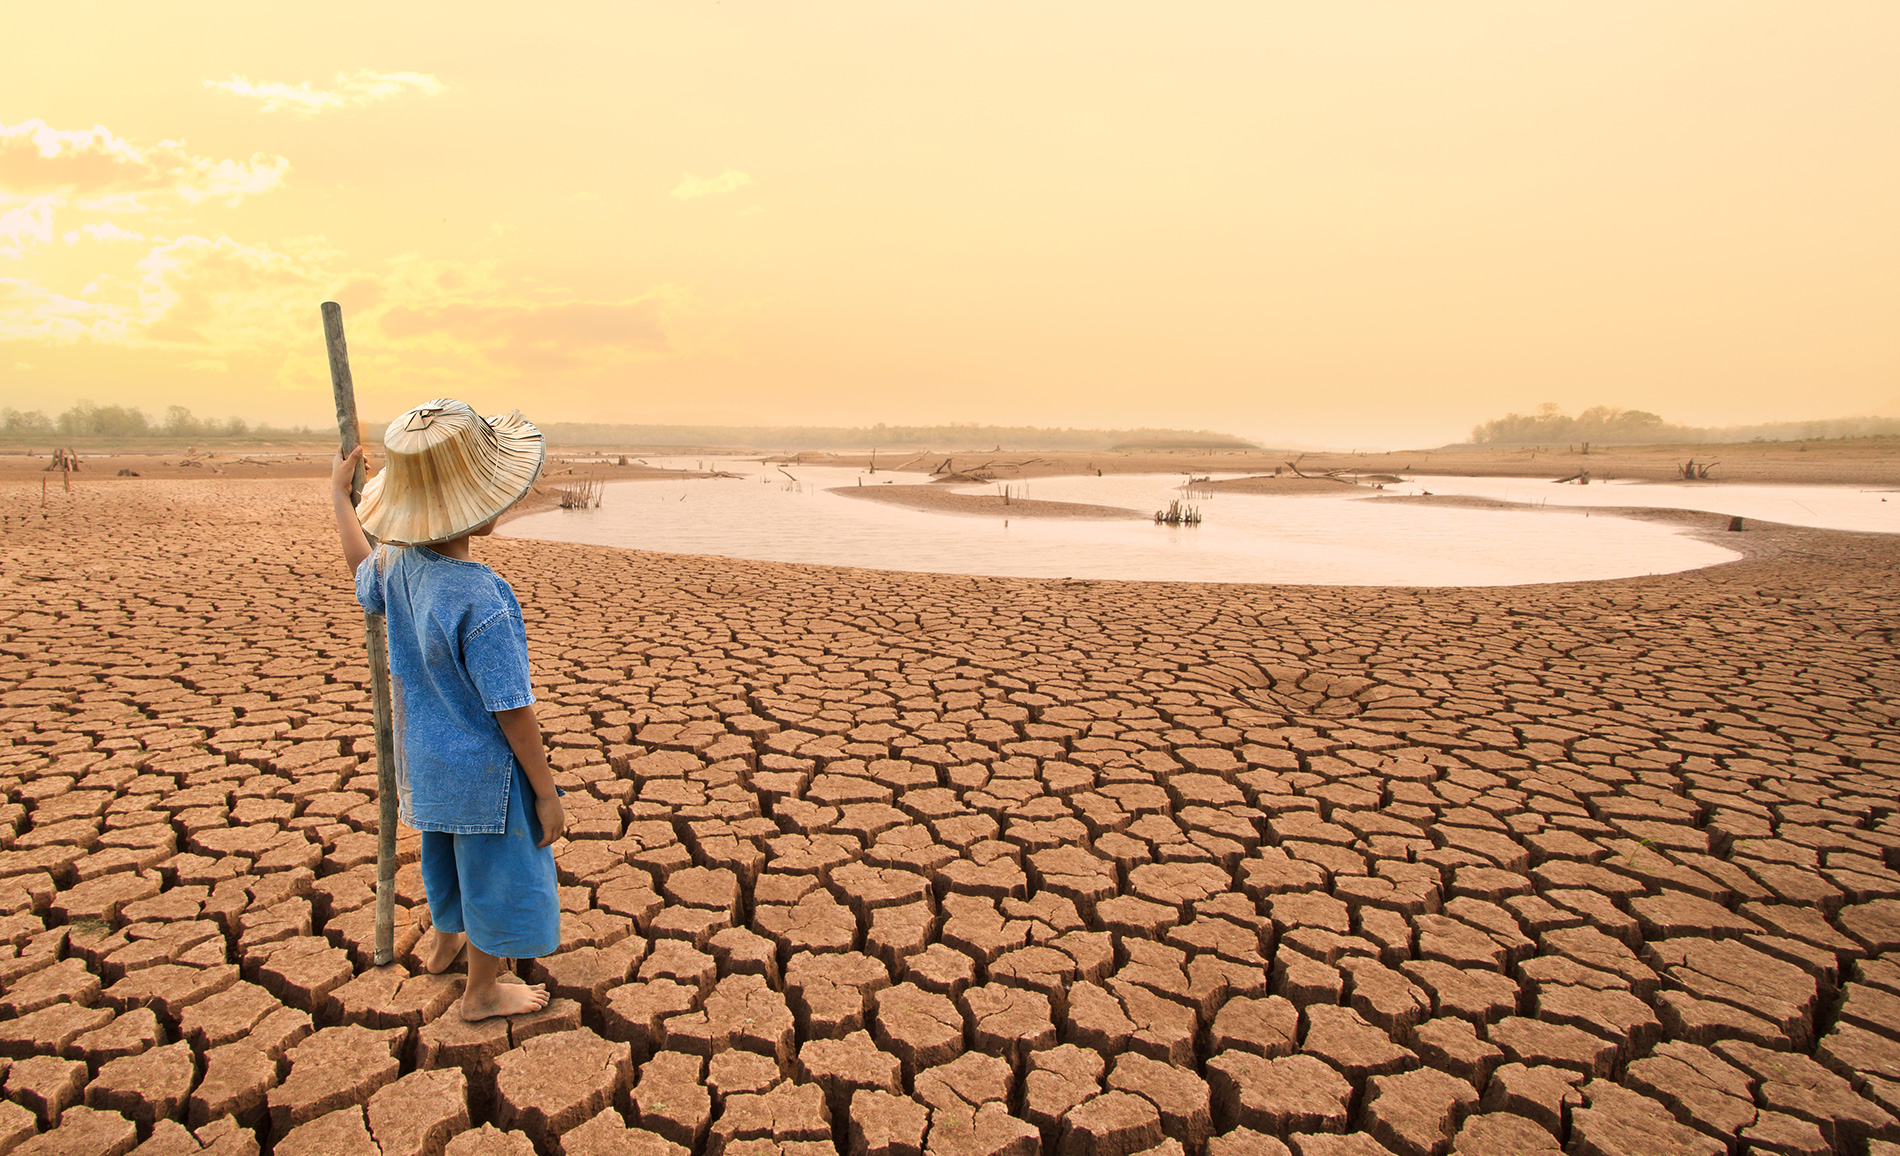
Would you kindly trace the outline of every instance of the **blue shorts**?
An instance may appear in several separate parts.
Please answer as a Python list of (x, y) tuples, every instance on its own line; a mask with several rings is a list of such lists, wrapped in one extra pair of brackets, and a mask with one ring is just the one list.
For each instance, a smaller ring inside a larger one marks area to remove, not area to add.
[(538, 847), (542, 830), (530, 802), (535, 797), (524, 773), (518, 769), (509, 794), (506, 829), (504, 834), (461, 834), (421, 831), (420, 869), (434, 927), (447, 933), (466, 932), (472, 945), (493, 957), (527, 959), (555, 953), (560, 941), (558, 881), (552, 849)]

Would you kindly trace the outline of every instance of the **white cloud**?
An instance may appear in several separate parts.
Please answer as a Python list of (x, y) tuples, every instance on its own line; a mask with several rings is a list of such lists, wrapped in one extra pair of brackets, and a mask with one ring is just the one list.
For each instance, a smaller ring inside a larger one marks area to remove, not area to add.
[(368, 69), (338, 74), (331, 89), (317, 89), (308, 81), (293, 85), (280, 82), (255, 82), (236, 74), (226, 81), (204, 81), (205, 87), (232, 95), (261, 101), (261, 112), (288, 111), (296, 115), (313, 116), (329, 111), (370, 105), (412, 92), (425, 96), (435, 96), (447, 90), (447, 86), (430, 74), (411, 72), (378, 73)]
[(236, 241), (228, 237), (183, 236), (157, 245), (136, 265), (141, 275), (136, 289), (144, 340), (165, 344), (206, 347), (219, 352), (231, 348), (263, 348), (293, 336), (335, 282), (339, 254), (321, 243), (306, 241), (281, 249)]
[(245, 371), (293, 392), (328, 389), (320, 353), (313, 355), (318, 301), (343, 300), (348, 310), (360, 372), (427, 396), (452, 391), (448, 383), (491, 378), (526, 381), (621, 372), (629, 364), (677, 354), (668, 334), (680, 294), (666, 287), (610, 299), (583, 298), (561, 288), (505, 277), (494, 261), (439, 261), (408, 254), (362, 266), (318, 237), (257, 244), (221, 235), (145, 236), (105, 220), (58, 230), (58, 216), (71, 211), (49, 196), (49, 206), (27, 206), (5, 217), (26, 244), (99, 242), (96, 265), (84, 282), (0, 276), (0, 350), (31, 356), (30, 345), (116, 347), (163, 356), (182, 371), (209, 373)]
[(135, 144), (101, 126), (78, 130), (58, 130), (35, 118), (16, 125), (0, 124), (0, 190), (18, 193), (74, 193), (116, 198), (119, 211), (137, 211), (145, 206), (129, 193), (159, 193), (173, 195), (190, 205), (214, 198), (233, 205), (280, 185), (290, 166), (285, 157), (256, 153), (248, 160), (216, 159), (191, 155), (180, 141), (162, 140), (149, 146)]
[(51, 242), (53, 231), (53, 215), (59, 199), (50, 195), (31, 200), (21, 207), (0, 211), (0, 257), (19, 258), (27, 244), (42, 244)]
[(88, 212), (141, 214), (151, 211), (151, 207), (135, 195), (122, 193), (93, 197), (78, 197), (71, 203), (74, 208)]
[(701, 177), (685, 173), (681, 180), (670, 192), (674, 198), (688, 200), (717, 195), (727, 194), (757, 183), (750, 174), (732, 169), (727, 169), (715, 177)]
[(89, 223), (63, 233), (62, 238), (68, 246), (77, 244), (82, 237), (101, 242), (116, 241), (144, 241), (148, 238), (143, 234), (123, 228), (112, 222), (108, 221), (99, 223)]
[(339, 280), (333, 270), (338, 254), (318, 244), (306, 242), (283, 249), (190, 235), (171, 239), (149, 238), (150, 247), (129, 269), (97, 276), (73, 296), (28, 279), (0, 278), (0, 341), (29, 340), (62, 345), (85, 341), (136, 347), (190, 349), (218, 355), (231, 348), (251, 350), (279, 347), (299, 336), (295, 322), (315, 316), (314, 306)]
[(0, 340), (29, 340), (65, 344), (87, 339), (122, 342), (132, 330), (132, 310), (122, 303), (101, 303), (65, 296), (29, 280), (13, 278), (0, 278)]

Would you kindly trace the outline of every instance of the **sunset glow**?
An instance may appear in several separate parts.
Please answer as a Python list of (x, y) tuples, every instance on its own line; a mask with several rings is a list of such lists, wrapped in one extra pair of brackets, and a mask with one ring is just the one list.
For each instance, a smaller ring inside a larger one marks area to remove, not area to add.
[(1697, 425), (1900, 411), (1900, 10), (1889, 4), (777, 4), (732, 0), (720, 4), (468, 5), (14, 5), (0, 68), (0, 404), (56, 412), (78, 399), (322, 427), (331, 407), (316, 306), (343, 303), (363, 412), (380, 416), (443, 393), (546, 420), (756, 423), (978, 422), (1212, 428), (1275, 442), (1392, 446), (1446, 442), (1509, 410), (1620, 404)]

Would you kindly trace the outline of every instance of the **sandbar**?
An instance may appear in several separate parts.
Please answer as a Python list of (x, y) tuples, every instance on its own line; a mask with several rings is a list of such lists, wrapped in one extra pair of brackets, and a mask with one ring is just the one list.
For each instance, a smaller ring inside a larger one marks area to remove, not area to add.
[(831, 488), (826, 492), (852, 498), (889, 503), (934, 513), (994, 516), (1009, 518), (1056, 518), (1105, 520), (1151, 517), (1131, 508), (1095, 504), (1037, 500), (991, 494), (966, 494), (927, 484), (917, 485), (880, 484), (869, 486)]

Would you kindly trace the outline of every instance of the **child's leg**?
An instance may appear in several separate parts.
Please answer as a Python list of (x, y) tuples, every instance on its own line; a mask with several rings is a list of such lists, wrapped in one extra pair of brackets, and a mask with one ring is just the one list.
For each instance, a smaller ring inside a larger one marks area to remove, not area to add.
[(439, 928), (434, 928), (431, 942), (422, 956), (425, 969), (429, 974), (440, 974), (453, 965), (467, 943), (465, 934), (458, 932), (446, 932)]
[(425, 970), (438, 975), (452, 966), (466, 942), (461, 905), (462, 898), (455, 857), (454, 836), (443, 832), (425, 831), (421, 833), (420, 866), (433, 929), (431, 938), (422, 955)]
[(502, 975), (504, 957), (532, 958), (553, 953), (560, 943), (558, 881), (551, 849), (537, 847), (540, 828), (528, 803), (532, 796), (523, 774), (517, 771), (504, 835), (455, 835), (456, 866), (461, 898), (459, 929), (468, 933), (469, 979), (462, 1006), (463, 1017), (471, 1020), (544, 1008), (548, 998), (543, 985), (520, 983)]
[(502, 959), (482, 951), (471, 942), (468, 946), (469, 956), (469, 976), (461, 1007), (462, 1018), (468, 1021), (538, 1011), (545, 1007), (549, 998), (544, 985), (500, 982)]

